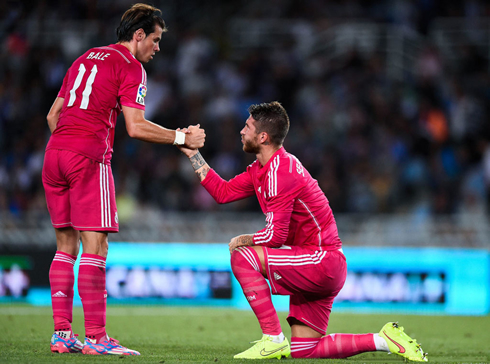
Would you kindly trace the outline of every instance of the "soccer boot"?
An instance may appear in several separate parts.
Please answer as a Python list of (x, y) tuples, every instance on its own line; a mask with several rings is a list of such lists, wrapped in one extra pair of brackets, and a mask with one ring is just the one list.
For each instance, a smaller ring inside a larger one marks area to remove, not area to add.
[(288, 357), (291, 352), (290, 346), (286, 337), (282, 343), (275, 343), (269, 335), (263, 335), (262, 339), (252, 342), (256, 344), (245, 351), (238, 354), (233, 357), (236, 359), (271, 359), (275, 358), (280, 359), (283, 357)]
[(385, 324), (379, 333), (380, 336), (385, 339), (388, 345), (390, 352), (397, 354), (411, 361), (428, 361), (427, 357), (427, 353), (424, 353), (420, 344), (419, 345), (415, 339), (413, 339), (406, 334), (403, 327), (399, 326), (397, 322), (390, 322)]
[(81, 353), (88, 355), (139, 355), (141, 354), (137, 351), (129, 349), (119, 344), (119, 342), (115, 339), (107, 337), (107, 339), (97, 344), (94, 340), (87, 338), (85, 340), (84, 347)]
[(81, 353), (84, 346), (78, 339), (77, 336), (72, 333), (70, 337), (66, 339), (62, 337), (55, 333), (54, 333), (51, 339), (50, 346), (51, 352), (56, 353)]

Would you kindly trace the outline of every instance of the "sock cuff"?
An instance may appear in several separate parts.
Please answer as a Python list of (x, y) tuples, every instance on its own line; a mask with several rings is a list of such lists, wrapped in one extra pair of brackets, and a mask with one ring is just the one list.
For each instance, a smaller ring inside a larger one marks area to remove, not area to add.
[(56, 253), (53, 259), (53, 261), (57, 261), (72, 264), (70, 265), (74, 265), (76, 261), (77, 257), (77, 256), (72, 255), (61, 251), (56, 251)]
[(258, 255), (254, 248), (247, 247), (243, 246), (235, 249), (234, 253), (235, 255), (235, 259), (238, 257), (242, 257), (249, 263), (252, 268), (258, 272), (261, 272), (261, 263)]
[(80, 266), (85, 265), (94, 266), (100, 268), (105, 268), (106, 266), (106, 258), (95, 254), (82, 253), (84, 254), (81, 255)]
[(322, 338), (309, 338), (291, 337), (291, 354), (293, 358), (304, 358), (309, 357), (314, 351)]

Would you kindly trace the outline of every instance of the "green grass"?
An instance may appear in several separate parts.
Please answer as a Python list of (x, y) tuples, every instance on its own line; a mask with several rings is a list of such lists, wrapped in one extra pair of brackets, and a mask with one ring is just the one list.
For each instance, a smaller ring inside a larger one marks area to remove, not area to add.
[[(17, 363), (79, 363), (110, 362), (126, 363), (130, 362), (151, 363), (251, 363), (232, 359), (233, 355), (249, 347), (249, 342), (260, 338), (261, 334), (255, 318), (251, 312), (217, 308), (150, 306), (112, 306), (108, 308), (107, 323), (108, 333), (124, 344), (143, 353), (141, 357), (95, 356), (85, 356), (77, 354), (52, 354), (49, 349), (49, 341), (52, 334), (51, 308), (10, 305), (0, 305), (0, 362)], [(405, 331), (423, 344), (423, 349), (429, 353), (429, 361), (441, 363), (484, 363), (490, 361), (490, 317), (470, 317), (343, 314), (332, 312), (328, 333), (354, 333), (377, 332), (385, 322), (396, 320), (405, 327)], [(340, 360), (329, 360), (328, 363), (403, 363), (402, 357), (382, 353), (365, 353), (348, 359)], [(75, 308), (73, 329), (83, 337), (83, 316), (81, 308)], [(286, 336), (291, 336), (284, 312), (279, 314)], [(288, 359), (286, 363), (318, 363), (318, 360)]]

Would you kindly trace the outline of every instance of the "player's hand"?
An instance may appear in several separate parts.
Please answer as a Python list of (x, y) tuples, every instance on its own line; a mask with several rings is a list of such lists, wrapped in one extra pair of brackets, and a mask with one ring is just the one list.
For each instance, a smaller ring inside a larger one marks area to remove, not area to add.
[[(197, 149), (192, 149), (188, 148), (183, 145), (177, 145), (177, 148), (185, 155), (189, 158), (190, 158), (197, 154), (200, 151)], [(180, 131), (186, 134), (186, 135), (190, 134), (190, 132), (188, 128), (182, 128), (184, 129), (179, 128), (175, 130), (178, 131)]]
[(252, 246), (253, 244), (253, 235), (251, 234), (243, 234), (245, 235), (240, 235), (236, 237), (232, 238), (229, 244), (229, 248), (230, 254), (237, 248), (241, 246)]
[(187, 128), (186, 128), (188, 132), (186, 134), (185, 142), (184, 146), (191, 149), (196, 149), (201, 148), (204, 146), (205, 138), (205, 133), (204, 129), (200, 128), (200, 124), (196, 124), (198, 125), (192, 125)]

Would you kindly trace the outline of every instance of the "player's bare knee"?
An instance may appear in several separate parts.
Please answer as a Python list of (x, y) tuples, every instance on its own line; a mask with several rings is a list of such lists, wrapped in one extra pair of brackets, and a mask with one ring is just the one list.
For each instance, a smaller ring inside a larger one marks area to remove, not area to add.
[(85, 253), (98, 255), (103, 257), (107, 257), (108, 251), (108, 238), (107, 233), (97, 232), (91, 232), (85, 231), (81, 233), (81, 237), (83, 246), (83, 250)]

